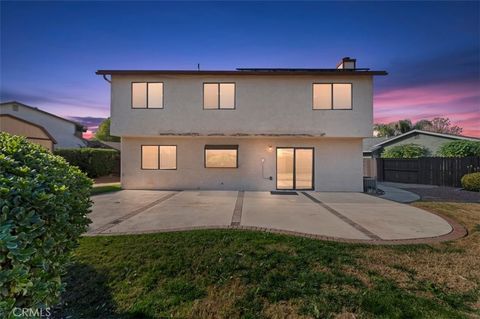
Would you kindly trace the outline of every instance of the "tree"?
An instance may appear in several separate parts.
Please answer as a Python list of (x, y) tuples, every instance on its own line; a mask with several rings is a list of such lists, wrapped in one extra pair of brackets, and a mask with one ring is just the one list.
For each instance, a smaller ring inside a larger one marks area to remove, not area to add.
[(381, 157), (384, 158), (415, 158), (427, 156), (429, 154), (429, 150), (423, 146), (416, 144), (410, 144), (398, 145), (387, 148), (382, 152)]
[(449, 118), (445, 118), (437, 117), (430, 121), (430, 120), (423, 119), (418, 121), (414, 124), (408, 119), (400, 120), (395, 122), (391, 122), (387, 124), (378, 123), (374, 124), (374, 131), (376, 131), (378, 137), (384, 137), (395, 136), (403, 134), (415, 129), (440, 133), (456, 135), (460, 135), (463, 129), (458, 126), (452, 126)]
[(95, 134), (95, 136), (98, 140), (105, 141), (116, 142), (120, 142), (120, 138), (119, 137), (110, 135), (110, 126), (111, 120), (112, 119), (108, 118), (101, 122)]
[(449, 157), (457, 157), (476, 156), (480, 156), (480, 142), (475, 141), (463, 140), (455, 140), (457, 141), (448, 142), (443, 144), (438, 151), (438, 156)]
[(413, 126), (411, 120), (407, 119), (403, 119), (405, 120), (400, 120), (396, 122), (392, 122), (387, 124), (383, 124), (379, 123), (374, 124), (374, 129), (377, 133), (376, 134), (377, 137), (388, 137), (400, 135), (412, 130)]
[(378, 123), (374, 124), (374, 131), (376, 131), (376, 136), (381, 137), (385, 137), (394, 136), (395, 134), (395, 129), (389, 124), (385, 124)]
[(403, 119), (405, 120), (399, 120), (398, 122), (394, 123), (395, 132), (396, 134), (394, 135), (400, 135), (412, 130), (413, 126), (411, 120), (407, 119)]
[(452, 126), (450, 121), (449, 118), (443, 118), (437, 117), (432, 120), (431, 123), (432, 124), (431, 128), (427, 129), (429, 131), (433, 131), (431, 132), (450, 134), (455, 135), (459, 135), (461, 134), (463, 130), (461, 127), (457, 126), (456, 125)]
[(413, 129), (422, 130), (427, 130), (425, 131), (431, 130), (432, 126), (432, 122), (428, 120), (424, 119), (418, 121), (414, 124)]

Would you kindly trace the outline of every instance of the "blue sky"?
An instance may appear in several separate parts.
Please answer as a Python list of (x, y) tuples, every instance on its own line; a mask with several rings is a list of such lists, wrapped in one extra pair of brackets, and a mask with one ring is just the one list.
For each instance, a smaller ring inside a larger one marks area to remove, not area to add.
[(17, 100), (63, 116), (76, 117), (105, 117), (109, 115), (109, 85), (93, 72), (98, 69), (194, 69), (199, 62), (202, 69), (233, 69), (237, 67), (333, 67), (342, 56), (350, 56), (358, 59), (358, 66), (389, 71), (390, 76), (376, 79), (375, 116), (377, 121), (387, 122), (401, 118), (431, 118), (435, 116), (448, 116), (457, 124), (465, 127), (465, 133), (479, 135), (480, 107), (480, 2), (194, 2), (1, 2), (1, 20), (0, 97), (2, 101)]

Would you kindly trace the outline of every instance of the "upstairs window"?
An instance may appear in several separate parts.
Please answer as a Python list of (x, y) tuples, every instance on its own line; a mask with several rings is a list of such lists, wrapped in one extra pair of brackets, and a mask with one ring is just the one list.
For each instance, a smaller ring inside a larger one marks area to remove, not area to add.
[(205, 145), (205, 168), (238, 168), (238, 145)]
[(177, 169), (176, 146), (174, 145), (142, 145), (141, 150), (141, 168), (145, 170), (173, 170)]
[(313, 86), (313, 109), (318, 109), (323, 110), (334, 109), (345, 110), (352, 109), (352, 83), (314, 83)]
[(203, 105), (204, 109), (235, 109), (235, 83), (204, 83), (203, 90)]
[(156, 108), (163, 109), (163, 82), (132, 82), (132, 88), (131, 92), (132, 96), (132, 108)]

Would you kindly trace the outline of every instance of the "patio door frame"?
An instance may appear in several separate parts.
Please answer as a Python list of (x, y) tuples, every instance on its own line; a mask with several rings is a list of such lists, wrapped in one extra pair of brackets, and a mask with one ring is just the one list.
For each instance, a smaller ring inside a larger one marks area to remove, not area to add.
[[(276, 147), (275, 155), (276, 159), (276, 169), (275, 173), (276, 183), (276, 190), (280, 190), (278, 191), (284, 190), (288, 191), (289, 190), (314, 190), (315, 188), (315, 148), (313, 147), (291, 147), (284, 146), (280, 147)], [(297, 189), (296, 186), (296, 150), (298, 149), (303, 149), (312, 150), (312, 188), (307, 188)], [(289, 189), (285, 188), (279, 189), (278, 186), (278, 149), (293, 149), (293, 188)]]

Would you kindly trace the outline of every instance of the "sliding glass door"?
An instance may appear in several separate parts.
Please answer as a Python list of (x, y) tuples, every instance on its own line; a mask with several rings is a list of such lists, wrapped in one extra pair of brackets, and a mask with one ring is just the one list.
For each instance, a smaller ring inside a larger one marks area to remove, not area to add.
[(302, 190), (314, 189), (313, 179), (314, 169), (314, 153), (313, 148), (303, 148), (281, 147), (277, 149), (277, 189), (282, 189), (289, 190), (293, 189)]
[(277, 148), (277, 189), (294, 189), (294, 148)]

